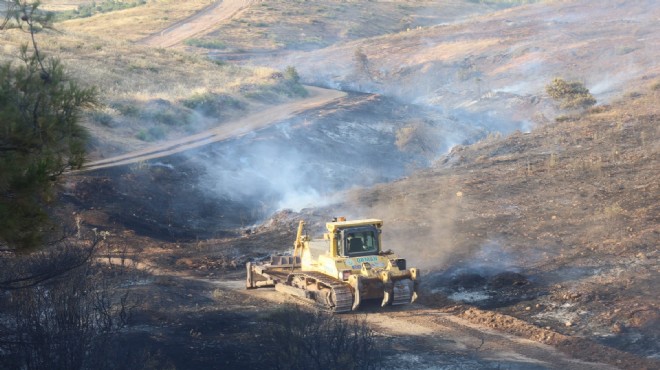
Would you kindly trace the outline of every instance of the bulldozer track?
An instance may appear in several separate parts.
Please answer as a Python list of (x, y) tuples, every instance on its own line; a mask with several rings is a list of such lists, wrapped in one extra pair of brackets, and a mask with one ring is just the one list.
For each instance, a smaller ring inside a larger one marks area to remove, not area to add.
[(316, 304), (322, 308), (337, 313), (351, 312), (353, 301), (353, 295), (351, 287), (347, 284), (343, 282), (319, 272), (307, 271), (309, 272), (297, 272), (289, 275), (292, 276), (304, 276), (307, 278), (311, 278), (331, 289), (333, 300), (336, 306), (330, 307), (316, 300)]

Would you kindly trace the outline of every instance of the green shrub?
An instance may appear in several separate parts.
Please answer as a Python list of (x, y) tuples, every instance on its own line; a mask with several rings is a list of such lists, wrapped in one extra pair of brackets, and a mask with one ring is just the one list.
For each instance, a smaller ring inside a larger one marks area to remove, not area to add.
[(240, 101), (228, 95), (208, 93), (201, 94), (197, 94), (180, 102), (186, 107), (197, 111), (206, 116), (217, 116), (221, 114), (224, 109), (244, 109), (244, 104)]
[(219, 40), (210, 40), (198, 39), (192, 38), (194, 39), (188, 39), (184, 41), (184, 45), (190, 46), (209, 49), (226, 49), (226, 44)]
[(111, 126), (111, 125), (113, 121), (113, 116), (108, 113), (101, 111), (95, 111), (91, 113), (91, 119), (95, 122), (100, 124), (104, 126)]
[(587, 108), (596, 104), (596, 100), (582, 82), (574, 81), (566, 81), (560, 78), (554, 78), (552, 82), (545, 87), (546, 91), (550, 97), (559, 102), (562, 109), (572, 109)]
[(150, 142), (156, 141), (165, 138), (166, 134), (165, 130), (159, 126), (154, 126), (146, 130), (140, 130), (136, 136), (140, 140)]
[(291, 81), (295, 83), (299, 83), (300, 80), (300, 76), (297, 71), (295, 67), (291, 66), (287, 66), (287, 67), (284, 72), (284, 78)]

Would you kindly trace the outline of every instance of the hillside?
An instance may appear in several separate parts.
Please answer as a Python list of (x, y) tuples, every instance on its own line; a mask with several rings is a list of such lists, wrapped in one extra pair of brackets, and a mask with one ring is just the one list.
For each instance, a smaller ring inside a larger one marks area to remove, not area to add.
[(518, 7), (469, 18), (461, 22), (421, 28), (395, 34), (363, 39), (318, 50), (253, 59), (252, 63), (296, 66), (307, 83), (355, 91), (379, 93), (394, 97), (404, 102), (434, 106), (448, 116), (463, 121), (490, 126), (495, 131), (511, 132), (516, 129), (526, 130), (535, 123), (551, 120), (558, 114), (543, 92), (543, 87), (556, 76), (583, 82), (601, 103), (606, 103), (636, 89), (649, 79), (657, 78), (660, 73), (660, 32), (656, 26), (660, 8), (655, 1), (608, 1), (600, 1), (596, 7), (591, 1), (546, 2)]
[[(265, 67), (242, 67), (210, 61), (206, 58), (179, 51), (147, 47), (130, 41), (148, 35), (162, 23), (145, 22), (141, 17), (167, 22), (171, 18), (161, 19), (158, 12), (172, 12), (182, 19), (209, 2), (150, 2), (146, 5), (64, 22), (56, 22), (53, 29), (47, 29), (37, 33), (37, 43), (44, 54), (60, 59), (69, 71), (85, 85), (98, 87), (103, 108), (86, 116), (84, 123), (92, 135), (91, 159), (103, 158), (150, 146), (155, 142), (185, 136), (215, 127), (219, 124), (272, 105), (301, 98), (304, 94), (297, 83), (293, 83), (280, 71)], [(19, 47), (30, 39), (25, 32), (14, 29), (0, 32), (3, 47), (0, 51), (0, 61), (12, 61), (16, 66), (20, 63), (17, 58)], [(44, 5), (56, 8), (64, 2), (51, 1)], [(132, 28), (109, 18), (113, 16), (131, 24)], [(118, 38), (112, 29), (122, 29)], [(96, 24), (106, 25), (104, 29), (98, 30)]]
[[(126, 281), (110, 287), (131, 303), (125, 326), (103, 339), (100, 353), (125, 355), (119, 360), (108, 357), (107, 368), (177, 368), (280, 369), (274, 349), (297, 333), (290, 330), (284, 340), (271, 333), (288, 307), (301, 303), (272, 289), (245, 290), (245, 263), (267, 260), (272, 253), (290, 253), (298, 220), (304, 219), (315, 236), (332, 217), (384, 219), (383, 243), (422, 271), (421, 299), (410, 305), (383, 308), (367, 304), (355, 315), (337, 315), (331, 320), (362, 323), (373, 340), (383, 369), (461, 369), (655, 369), (660, 367), (660, 301), (658, 297), (660, 221), (660, 8), (655, 1), (475, 1), (422, 1), (154, 0), (124, 9), (56, 23), (57, 31), (43, 30), (36, 35), (44, 52), (61, 58), (71, 73), (87, 85), (99, 86), (104, 107), (83, 117), (92, 137), (89, 169), (63, 175), (50, 211), (70, 237), (65, 243), (81, 243), (84, 235), (99, 242), (93, 271), (115, 277), (125, 273)], [(587, 110), (561, 110), (543, 89), (556, 76), (583, 82), (599, 102)], [(0, 299), (0, 356), (13, 352), (12, 317), (22, 317), (11, 299)], [(10, 30), (0, 32), (2, 61), (13, 60), (26, 33)], [(90, 1), (43, 1), (51, 10), (65, 11)], [(0, 253), (4, 276), (15, 255)], [(193, 37), (184, 32), (190, 22), (202, 21)], [(235, 9), (231, 16), (211, 17), (219, 9)], [(42, 297), (42, 285), (36, 284), (33, 297)], [(167, 31), (182, 37), (162, 40)], [(16, 297), (7, 289), (0, 298)], [(303, 321), (290, 317), (289, 326)]]
[[(121, 213), (126, 208), (132, 213), (158, 217), (156, 212), (135, 208), (137, 200), (148, 195), (165, 199), (178, 187), (191, 185), (185, 177), (155, 166), (143, 175), (113, 171), (78, 182), (71, 195), (91, 209), (77, 209), (85, 224), (111, 231), (109, 242), (119, 248), (129, 244), (148, 264), (222, 286), (213, 292), (223, 298), (219, 301), (196, 301), (200, 310), (224, 310), (225, 305), (249, 312), (267, 312), (274, 298), (281, 305), (281, 296), (267, 292), (241, 293), (244, 261), (258, 260), (272, 253), (288, 251), (298, 218), (307, 220), (318, 233), (331, 216), (378, 217), (385, 221), (384, 243), (408, 258), (410, 264), (422, 267), (424, 279), (422, 305), (381, 314), (369, 313), (379, 333), (386, 337), (396, 331), (385, 322), (400, 320), (413, 331), (397, 334), (400, 350), (389, 355), (402, 362), (407, 354), (415, 354), (422, 364), (432, 365), (436, 361), (474, 361), (469, 352), (454, 349), (453, 356), (437, 358), (439, 352), (452, 351), (434, 336), (418, 337), (416, 325), (435, 326), (428, 318), (447, 314), (470, 323), (554, 346), (571, 358), (631, 369), (654, 368), (657, 363), (660, 311), (655, 288), (660, 281), (658, 273), (659, 177), (658, 82), (645, 87), (639, 95), (593, 109), (584, 115), (505, 137), (492, 136), (472, 145), (456, 147), (429, 168), (392, 182), (344, 192), (333, 205), (278, 213), (261, 225), (240, 227), (235, 234), (227, 233), (195, 242), (163, 240), (164, 233), (144, 232), (144, 222)], [(217, 214), (205, 205), (206, 220), (240, 223), (247, 213), (222, 210)], [(149, 178), (158, 178), (161, 190), (151, 193), (139, 182)], [(211, 199), (187, 190), (188, 206)], [(491, 362), (478, 362), (473, 366), (514, 366), (502, 359)], [(461, 330), (449, 338), (476, 346)], [(216, 336), (205, 330), (206, 336), (195, 341), (200, 347)], [(183, 210), (182, 217), (190, 217), (189, 209), (170, 203), (170, 209)], [(187, 325), (198, 325), (194, 311), (186, 317)], [(489, 346), (502, 345), (500, 338), (488, 337)], [(239, 342), (247, 327), (230, 336)], [(164, 163), (184, 168), (179, 158)], [(154, 305), (148, 314), (158, 316), (161, 309)], [(117, 195), (112, 192), (122, 182), (124, 189)], [(137, 194), (125, 199), (131, 186)], [(177, 222), (177, 215), (170, 213), (169, 220)], [(582, 368), (573, 363), (569, 368)]]
[(657, 82), (638, 96), (596, 108), (592, 112), (565, 122), (545, 125), (527, 134), (517, 133), (505, 138), (489, 139), (467, 147), (456, 147), (430, 169), (393, 183), (350, 193), (346, 202), (328, 213), (381, 217), (389, 227), (383, 235), (396, 250), (404, 249), (411, 260), (426, 269), (426, 288), (433, 293), (426, 302), (447, 305), (447, 297), (464, 300), (467, 304), (512, 315), (540, 327), (548, 326), (567, 335), (585, 337), (625, 350), (653, 357), (659, 353), (660, 309), (655, 288), (660, 281), (657, 245), (660, 235), (660, 174), (659, 87)]

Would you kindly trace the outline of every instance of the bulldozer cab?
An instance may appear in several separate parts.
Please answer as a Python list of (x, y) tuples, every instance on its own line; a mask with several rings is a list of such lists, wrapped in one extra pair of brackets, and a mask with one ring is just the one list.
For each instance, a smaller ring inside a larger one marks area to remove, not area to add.
[(379, 231), (376, 227), (370, 226), (363, 226), (359, 227), (353, 227), (340, 230), (340, 239), (338, 245), (338, 251), (341, 256), (352, 257), (357, 256), (376, 255), (380, 252), (380, 247), (378, 242), (379, 238)]

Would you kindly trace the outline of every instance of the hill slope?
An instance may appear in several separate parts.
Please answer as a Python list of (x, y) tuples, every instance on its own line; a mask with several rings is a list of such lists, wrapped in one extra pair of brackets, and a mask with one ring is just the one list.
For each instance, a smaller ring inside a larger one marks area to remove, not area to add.
[(446, 297), (513, 315), (539, 326), (550, 326), (565, 334), (582, 336), (645, 356), (656, 357), (660, 354), (660, 302), (656, 293), (660, 278), (658, 244), (660, 235), (660, 82), (639, 96), (596, 109), (582, 117), (543, 126), (527, 134), (517, 133), (502, 139), (491, 138), (467, 147), (456, 147), (432, 168), (396, 182), (350, 193), (344, 205), (327, 210), (327, 214), (384, 218), (386, 227), (383, 236), (389, 247), (400, 251), (430, 274), (425, 279), (431, 302), (446, 304)]
[(467, 121), (489, 122), (495, 130), (512, 122), (525, 130), (531, 122), (552, 119), (557, 113), (545, 98), (543, 87), (555, 77), (583, 81), (600, 102), (606, 102), (636, 88), (647, 79), (660, 75), (660, 30), (657, 26), (660, 6), (656, 1), (600, 1), (596, 7), (591, 1), (577, 0), (533, 4), (475, 17), (456, 23), (412, 30), (393, 35), (364, 39), (315, 51), (294, 53), (274, 58), (257, 59), (255, 63), (268, 63), (274, 66), (295, 65), (308, 83), (363, 92), (375, 92), (399, 98), (403, 101), (435, 106), (451, 115)]

